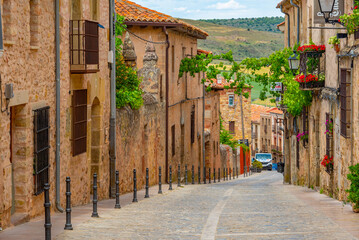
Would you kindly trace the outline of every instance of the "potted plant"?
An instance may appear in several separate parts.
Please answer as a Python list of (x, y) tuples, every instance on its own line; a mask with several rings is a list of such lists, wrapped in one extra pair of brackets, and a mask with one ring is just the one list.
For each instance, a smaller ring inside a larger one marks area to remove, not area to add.
[(359, 1), (357, 0), (356, 0), (354, 5), (353, 12), (351, 13), (345, 14), (341, 16), (340, 17), (339, 21), (346, 27), (348, 34), (352, 34), (356, 32), (358, 30), (359, 24)]
[(340, 51), (340, 39), (337, 38), (337, 36), (333, 36), (329, 38), (328, 44), (332, 45), (332, 49), (333, 47), (338, 54)]
[(302, 140), (308, 140), (309, 137), (308, 132), (301, 132), (303, 133), (299, 133), (297, 136), (297, 138), (298, 142)]
[(333, 170), (333, 157), (328, 157), (328, 155), (325, 155), (324, 158), (321, 163), (322, 166), (326, 167), (326, 172), (330, 174)]
[(359, 213), (359, 164), (357, 164), (357, 165), (349, 167), (350, 172), (351, 173), (347, 175), (348, 180), (351, 181), (351, 184), (349, 189), (345, 191), (349, 193), (348, 198), (348, 199), (352, 204), (353, 202), (353, 211), (357, 213)]
[(326, 135), (333, 136), (333, 121), (331, 120), (326, 120), (327, 131), (326, 129), (325, 133)]

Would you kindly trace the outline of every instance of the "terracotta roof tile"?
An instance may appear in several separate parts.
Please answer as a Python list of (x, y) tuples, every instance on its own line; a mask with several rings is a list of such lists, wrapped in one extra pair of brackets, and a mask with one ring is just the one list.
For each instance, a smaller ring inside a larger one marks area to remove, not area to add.
[(262, 113), (266, 113), (271, 110), (272, 110), (272, 108), (263, 106), (261, 105), (251, 104), (251, 121), (260, 123), (260, 116)]
[(115, 4), (116, 12), (120, 15), (125, 17), (125, 21), (130, 22), (147, 22), (170, 23), (180, 23), (183, 27), (188, 29), (192, 31), (197, 31), (200, 35), (208, 36), (208, 33), (194, 26), (184, 22), (178, 19), (160, 12), (147, 8), (130, 1), (126, 0), (116, 0)]

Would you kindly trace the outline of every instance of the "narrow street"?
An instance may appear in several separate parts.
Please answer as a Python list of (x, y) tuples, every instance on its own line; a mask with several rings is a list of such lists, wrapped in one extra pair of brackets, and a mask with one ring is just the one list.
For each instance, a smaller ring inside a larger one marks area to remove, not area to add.
[(359, 216), (353, 214), (349, 206), (344, 206), (340, 202), (307, 188), (287, 185), (283, 185), (282, 175), (276, 172), (263, 172), (246, 178), (242, 176), (238, 179), (214, 184), (200, 185), (188, 185), (160, 195), (153, 195), (150, 199), (142, 200), (135, 204), (130, 204), (119, 210), (111, 209), (99, 209), (100, 218), (93, 218), (76, 226), (74, 230), (64, 232), (55, 239), (210, 239), (356, 239), (359, 235)]

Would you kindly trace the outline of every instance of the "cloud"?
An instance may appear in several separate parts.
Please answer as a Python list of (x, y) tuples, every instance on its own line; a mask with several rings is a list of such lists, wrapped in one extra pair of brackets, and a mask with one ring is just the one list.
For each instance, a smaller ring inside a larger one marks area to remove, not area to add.
[(208, 8), (210, 8), (220, 10), (228, 10), (239, 9), (243, 9), (247, 7), (245, 6), (240, 4), (234, 0), (230, 0), (227, 2), (218, 3), (208, 6)]
[(178, 8), (174, 8), (175, 11), (185, 11), (188, 9), (184, 7), (180, 7)]

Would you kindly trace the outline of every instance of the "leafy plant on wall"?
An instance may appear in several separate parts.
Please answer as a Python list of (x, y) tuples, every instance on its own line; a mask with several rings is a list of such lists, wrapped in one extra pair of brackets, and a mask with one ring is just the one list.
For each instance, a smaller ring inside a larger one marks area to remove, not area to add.
[(352, 8), (352, 13), (345, 14), (341, 16), (340, 17), (340, 22), (343, 23), (347, 30), (348, 34), (352, 34), (356, 31), (358, 30), (359, 24), (359, 1), (357, 0), (356, 0), (354, 6), (354, 8)]
[(124, 17), (117, 15), (117, 22), (115, 27), (116, 39), (116, 107), (121, 108), (129, 105), (132, 109), (137, 110), (143, 105), (142, 90), (140, 86), (142, 79), (137, 76), (137, 70), (133, 70), (132, 67), (126, 66), (122, 53), (122, 45), (123, 43), (120, 36), (122, 36), (126, 29), (124, 22)]

